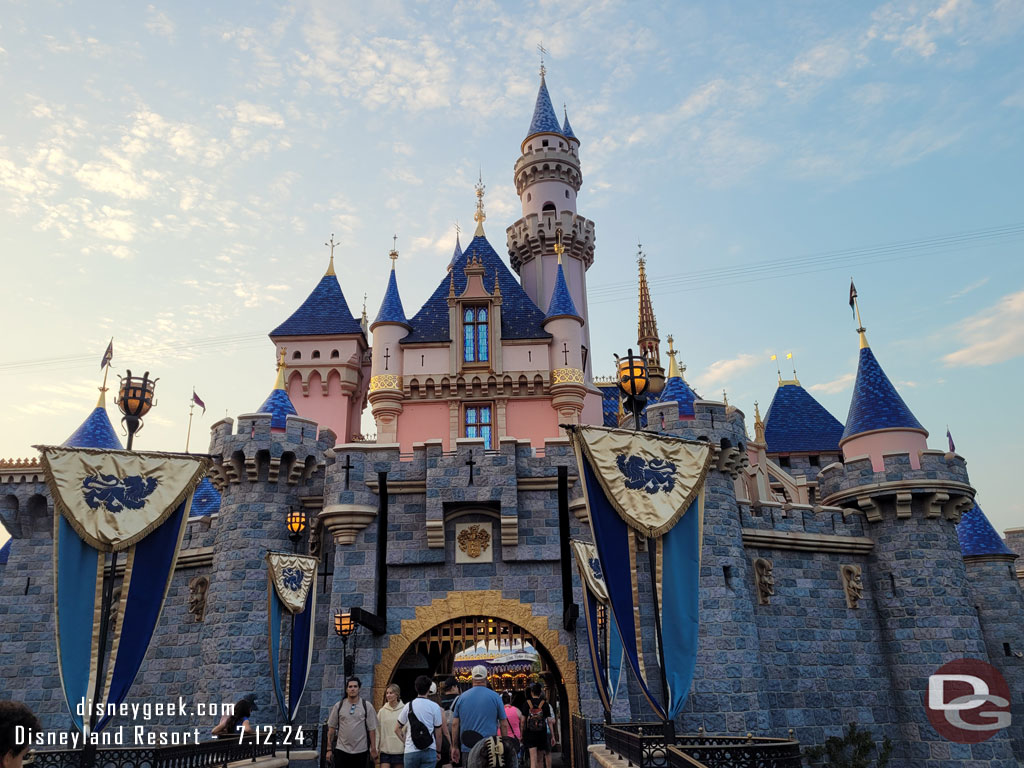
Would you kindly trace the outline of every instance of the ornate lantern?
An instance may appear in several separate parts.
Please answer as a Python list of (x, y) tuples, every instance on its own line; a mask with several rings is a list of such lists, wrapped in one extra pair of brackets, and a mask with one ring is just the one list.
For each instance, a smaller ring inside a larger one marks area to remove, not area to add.
[(146, 415), (155, 403), (155, 384), (158, 379), (150, 380), (148, 371), (141, 377), (133, 377), (131, 371), (127, 370), (127, 376), (121, 378), (118, 397), (116, 402), (123, 415), (123, 419), (128, 433), (127, 446), (128, 451), (132, 449), (134, 434), (143, 427), (142, 417)]
[(625, 406), (630, 409), (634, 417), (634, 430), (640, 430), (640, 414), (646, 404), (645, 394), (650, 384), (650, 378), (645, 358), (634, 356), (632, 349), (629, 349), (625, 358), (617, 358), (617, 383), (625, 402)]
[(349, 638), (356, 632), (357, 627), (351, 616), (350, 612), (346, 611), (337, 611), (334, 617), (334, 626), (336, 634), (342, 638), (343, 646), (343, 673), (346, 679), (353, 674), (354, 662), (354, 658), (350, 657), (347, 652), (347, 646)]
[(307, 527), (307, 516), (304, 509), (296, 509), (289, 507), (286, 518), (286, 523), (290, 540), (297, 545), (304, 533)]

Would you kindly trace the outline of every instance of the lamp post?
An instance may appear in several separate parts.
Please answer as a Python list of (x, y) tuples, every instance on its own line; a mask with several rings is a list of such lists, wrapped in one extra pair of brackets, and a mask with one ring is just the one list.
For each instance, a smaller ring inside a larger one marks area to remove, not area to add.
[(286, 518), (286, 523), (289, 537), (293, 544), (294, 550), (297, 554), (299, 544), (307, 528), (307, 515), (304, 509), (295, 509), (289, 506)]
[(126, 376), (121, 378), (118, 398), (116, 402), (123, 415), (122, 421), (126, 424), (128, 435), (126, 450), (131, 450), (135, 433), (143, 427), (142, 417), (146, 415), (155, 403), (154, 399), (156, 379), (149, 379), (149, 371), (145, 372), (142, 377), (133, 377), (129, 368)]
[(347, 655), (347, 645), (349, 637), (353, 635), (356, 631), (357, 627), (351, 616), (350, 612), (346, 611), (339, 611), (335, 613), (334, 621), (335, 633), (342, 638), (343, 646), (343, 674), (346, 679), (353, 674), (353, 660)]

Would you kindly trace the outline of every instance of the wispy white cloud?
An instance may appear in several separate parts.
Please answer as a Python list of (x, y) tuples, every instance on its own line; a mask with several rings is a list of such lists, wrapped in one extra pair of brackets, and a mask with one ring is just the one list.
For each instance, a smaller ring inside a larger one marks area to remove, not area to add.
[(964, 320), (955, 330), (964, 346), (942, 358), (946, 366), (986, 366), (1000, 363), (1024, 354), (1024, 290), (1003, 297), (999, 302)]
[(238, 122), (244, 124), (265, 125), (274, 128), (283, 128), (285, 124), (283, 118), (280, 114), (266, 106), (246, 101), (240, 101), (235, 107), (235, 115)]
[(145, 24), (147, 30), (156, 35), (169, 39), (173, 39), (176, 27), (173, 21), (162, 11), (157, 9), (155, 5), (150, 4), (147, 8), (148, 15), (148, 19)]
[(709, 365), (707, 369), (694, 377), (694, 383), (698, 388), (708, 390), (715, 390), (728, 383), (732, 379), (753, 367), (763, 362), (763, 356), (746, 353), (741, 353), (735, 357), (715, 361)]
[(824, 394), (835, 394), (843, 391), (852, 385), (855, 379), (855, 373), (850, 372), (830, 381), (811, 385), (807, 388), (811, 391), (820, 392)]
[(986, 276), (954, 292), (949, 298), (953, 300), (960, 298), (967, 294), (984, 286), (989, 282), (990, 278)]

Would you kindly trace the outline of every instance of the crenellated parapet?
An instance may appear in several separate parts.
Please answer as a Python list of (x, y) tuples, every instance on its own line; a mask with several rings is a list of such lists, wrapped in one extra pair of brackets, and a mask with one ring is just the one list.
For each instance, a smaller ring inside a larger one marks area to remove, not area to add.
[(529, 213), (507, 228), (507, 241), (511, 265), (517, 272), (521, 272), (523, 264), (530, 260), (551, 254), (560, 230), (562, 234), (562, 244), (565, 249), (563, 257), (581, 260), (587, 269), (594, 261), (595, 233), (594, 222), (567, 210), (557, 212)]
[(239, 484), (244, 480), (250, 483), (265, 482), (275, 484), (282, 481), (293, 486), (308, 480), (317, 469), (325, 464), (325, 452), (333, 446), (336, 438), (330, 429), (317, 430), (317, 422), (296, 416), (287, 416), (285, 431), (271, 429), (272, 414), (240, 414), (236, 428), (233, 418), (225, 418), (212, 426), (210, 452), (215, 457), (210, 477), (218, 491), (224, 492), (229, 486)]
[(853, 457), (842, 463), (834, 463), (823, 469), (818, 478), (822, 504), (844, 508), (844, 514), (863, 514), (869, 522), (877, 522), (890, 515), (900, 520), (919, 515), (925, 518), (941, 518), (957, 523), (962, 513), (973, 506), (975, 490), (970, 483), (963, 457), (938, 451), (923, 451), (919, 453), (920, 469), (913, 468), (910, 453), (891, 453), (883, 455), (884, 471), (875, 471), (870, 456)]

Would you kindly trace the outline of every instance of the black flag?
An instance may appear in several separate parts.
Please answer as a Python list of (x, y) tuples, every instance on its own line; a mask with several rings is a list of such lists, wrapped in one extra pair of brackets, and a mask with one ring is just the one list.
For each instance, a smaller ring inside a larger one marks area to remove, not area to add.
[(849, 304), (854, 317), (856, 320), (856, 316), (854, 311), (855, 305), (855, 300), (858, 295), (853, 281), (851, 278), (850, 293)]

